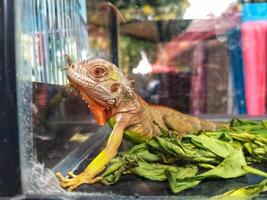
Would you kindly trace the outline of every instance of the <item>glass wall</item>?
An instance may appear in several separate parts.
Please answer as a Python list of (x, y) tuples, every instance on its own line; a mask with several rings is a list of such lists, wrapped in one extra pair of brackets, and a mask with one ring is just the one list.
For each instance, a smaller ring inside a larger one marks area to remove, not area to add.
[[(17, 84), (18, 110), (21, 156), (24, 191), (33, 193), (44, 192), (63, 192), (54, 175), (57, 170), (65, 173), (74, 169), (74, 173), (81, 171), (103, 146), (110, 131), (108, 125), (101, 128), (96, 124), (88, 107), (77, 92), (69, 88), (66, 74), (67, 54), (72, 62), (99, 57), (114, 62), (124, 72), (134, 77), (138, 94), (149, 102), (171, 107), (182, 112), (220, 121), (229, 119), (235, 116), (264, 118), (266, 114), (266, 88), (267, 60), (266, 37), (267, 3), (232, 0), (217, 1), (211, 0), (158, 0), (154, 1), (124, 0), (101, 1), (93, 0), (32, 0), (16, 2), (16, 42)], [(90, 192), (114, 192), (118, 194), (141, 193), (159, 195), (153, 185), (137, 180), (130, 180), (133, 190), (125, 191), (117, 186), (109, 188), (99, 185), (82, 187), (77, 191)], [(160, 186), (163, 195), (171, 194)], [(127, 148), (129, 144), (124, 142), (121, 149)], [(139, 189), (147, 186), (147, 191)]]

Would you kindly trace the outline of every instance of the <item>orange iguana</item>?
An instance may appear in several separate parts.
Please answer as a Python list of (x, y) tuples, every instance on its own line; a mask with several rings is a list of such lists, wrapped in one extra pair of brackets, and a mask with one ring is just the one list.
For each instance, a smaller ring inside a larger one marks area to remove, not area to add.
[(91, 110), (94, 117), (99, 125), (103, 126), (108, 119), (112, 125), (113, 129), (110, 135), (105, 148), (99, 154), (87, 167), (81, 174), (75, 175), (70, 172), (66, 178), (60, 172), (56, 174), (60, 181), (62, 187), (72, 190), (83, 184), (92, 184), (102, 179), (99, 173), (103, 171), (106, 165), (115, 157), (124, 136), (137, 143), (150, 139), (154, 136), (160, 135), (163, 130), (171, 131), (181, 136), (185, 133), (196, 133), (202, 130), (214, 130), (221, 126), (221, 125), (181, 113), (168, 107), (153, 105), (149, 104), (137, 95), (133, 87), (133, 81), (128, 79), (114, 64), (101, 59), (81, 61), (68, 66), (67, 73), (68, 79), (73, 87), (80, 92), (80, 94)]

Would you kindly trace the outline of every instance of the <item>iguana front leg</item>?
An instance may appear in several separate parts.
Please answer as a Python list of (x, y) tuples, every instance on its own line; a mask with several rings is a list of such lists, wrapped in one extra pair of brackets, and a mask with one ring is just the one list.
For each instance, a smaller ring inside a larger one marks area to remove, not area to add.
[(113, 129), (110, 136), (109, 137), (106, 147), (101, 152), (87, 167), (82, 173), (78, 175), (74, 175), (74, 174), (70, 172), (68, 173), (69, 177), (64, 177), (60, 172), (56, 173), (56, 176), (59, 178), (61, 186), (65, 188), (68, 188), (68, 191), (71, 191), (83, 184), (92, 184), (101, 180), (103, 178), (101, 177), (97, 177), (98, 174), (103, 171), (106, 165), (116, 156), (117, 152), (122, 140), (124, 130), (128, 123), (124, 120), (123, 122), (121, 114), (116, 119), (116, 124)]

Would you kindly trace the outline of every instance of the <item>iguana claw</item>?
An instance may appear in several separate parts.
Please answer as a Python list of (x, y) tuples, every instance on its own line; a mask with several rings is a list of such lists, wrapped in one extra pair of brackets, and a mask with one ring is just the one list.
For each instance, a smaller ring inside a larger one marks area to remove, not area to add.
[(68, 173), (68, 177), (64, 177), (60, 172), (57, 172), (56, 175), (59, 179), (61, 187), (65, 188), (69, 188), (66, 190), (71, 191), (75, 189), (81, 185), (84, 184), (93, 184), (103, 179), (101, 178), (103, 177), (98, 177), (92, 178), (85, 173), (82, 173), (78, 175), (75, 175), (71, 172)]

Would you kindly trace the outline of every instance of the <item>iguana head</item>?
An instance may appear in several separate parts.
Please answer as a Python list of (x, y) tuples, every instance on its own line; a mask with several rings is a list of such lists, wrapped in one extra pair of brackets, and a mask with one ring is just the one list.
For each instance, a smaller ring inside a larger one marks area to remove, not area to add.
[(78, 90), (83, 98), (90, 108), (96, 120), (99, 125), (103, 125), (114, 113), (114, 109), (118, 107), (120, 103), (126, 99), (131, 99), (134, 91), (131, 85), (131, 81), (127, 79), (123, 73), (113, 64), (109, 62), (102, 59), (95, 59), (93, 60), (86, 60), (82, 61), (72, 64), (70, 64), (67, 70), (67, 75), (70, 82), (73, 87)]

